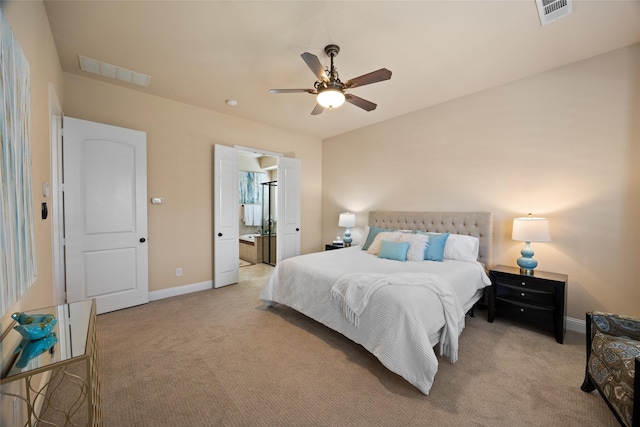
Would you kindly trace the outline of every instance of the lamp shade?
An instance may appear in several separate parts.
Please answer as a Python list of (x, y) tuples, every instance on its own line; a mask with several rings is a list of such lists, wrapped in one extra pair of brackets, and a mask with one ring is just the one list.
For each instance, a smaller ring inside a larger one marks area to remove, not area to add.
[(317, 101), (322, 107), (327, 108), (336, 108), (341, 106), (345, 101), (345, 96), (343, 92), (339, 90), (329, 88), (331, 89), (325, 89), (318, 93), (317, 97)]
[(513, 222), (512, 239), (517, 241), (528, 242), (547, 242), (551, 241), (549, 229), (549, 224), (547, 218), (541, 218), (529, 216), (527, 217), (515, 218)]
[(345, 213), (341, 213), (339, 217), (339, 226), (342, 227), (347, 227), (347, 228), (356, 226), (355, 225), (355, 214), (347, 212)]

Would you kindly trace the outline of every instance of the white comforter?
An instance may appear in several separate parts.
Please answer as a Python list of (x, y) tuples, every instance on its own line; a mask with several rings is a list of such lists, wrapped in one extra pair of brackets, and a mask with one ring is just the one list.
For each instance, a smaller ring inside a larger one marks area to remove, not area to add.
[[(429, 290), (439, 299), (442, 306), (445, 321), (440, 338), (441, 355), (447, 355), (453, 364), (457, 361), (458, 353), (458, 336), (464, 328), (465, 314), (461, 305), (449, 284), (443, 279), (434, 274), (426, 273), (393, 273), (389, 274), (375, 273), (352, 273), (341, 276), (333, 285), (331, 289), (332, 297), (341, 308), (345, 316), (354, 326), (359, 327), (359, 317), (366, 308), (371, 298), (377, 290), (384, 286), (393, 286), (397, 288), (403, 286), (419, 286)], [(434, 361), (437, 366), (437, 361), (434, 356)]]
[(356, 247), (304, 255), (287, 259), (279, 263), (269, 278), (260, 295), (260, 299), (267, 304), (279, 303), (290, 307), (322, 323), (364, 347), (373, 354), (390, 370), (400, 375), (424, 393), (429, 394), (439, 364), (432, 348), (439, 342), (445, 323), (445, 314), (441, 301), (430, 288), (422, 286), (382, 286), (370, 295), (368, 303), (359, 316), (359, 327), (354, 326), (344, 315), (339, 305), (332, 301), (331, 290), (333, 284), (344, 275), (351, 273), (382, 273), (386, 274), (407, 272), (436, 274), (448, 284), (465, 312), (481, 297), (483, 287), (491, 284), (480, 263), (446, 260), (442, 262), (425, 261), (417, 262), (402, 262), (378, 258)]

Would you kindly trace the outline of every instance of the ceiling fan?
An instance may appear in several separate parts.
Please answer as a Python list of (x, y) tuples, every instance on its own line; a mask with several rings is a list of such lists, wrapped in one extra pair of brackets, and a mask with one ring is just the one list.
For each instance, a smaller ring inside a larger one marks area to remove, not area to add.
[(324, 48), (325, 53), (330, 57), (331, 61), (330, 67), (324, 68), (316, 55), (306, 52), (300, 55), (319, 80), (315, 82), (314, 89), (270, 89), (269, 93), (299, 93), (304, 92), (316, 95), (317, 105), (310, 114), (315, 115), (320, 114), (326, 108), (332, 109), (340, 106), (346, 101), (367, 111), (371, 111), (376, 109), (377, 105), (369, 101), (346, 92), (349, 89), (390, 79), (393, 72), (385, 68), (380, 69), (344, 82), (339, 79), (338, 71), (334, 66), (334, 57), (337, 56), (340, 50), (339, 46), (331, 44)]

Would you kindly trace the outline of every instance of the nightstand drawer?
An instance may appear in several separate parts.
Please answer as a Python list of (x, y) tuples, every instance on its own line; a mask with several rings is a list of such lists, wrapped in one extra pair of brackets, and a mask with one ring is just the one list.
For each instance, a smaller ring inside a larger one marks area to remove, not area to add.
[(511, 284), (501, 283), (503, 281), (498, 279), (496, 289), (496, 297), (516, 300), (549, 307), (554, 307), (555, 301), (555, 293), (553, 289), (539, 289), (532, 287), (509, 285)]
[(549, 325), (553, 324), (554, 309), (551, 307), (546, 307), (538, 306), (512, 300), (496, 297), (496, 307), (503, 313), (512, 318), (541, 325), (545, 324)]
[(516, 288), (529, 289), (534, 289), (542, 292), (546, 292), (550, 294), (555, 294), (556, 292), (557, 286), (550, 284), (545, 283), (544, 281), (537, 278), (529, 277), (525, 276), (513, 277), (515, 276), (498, 275), (496, 278), (496, 283), (499, 285), (503, 285), (512, 287)]

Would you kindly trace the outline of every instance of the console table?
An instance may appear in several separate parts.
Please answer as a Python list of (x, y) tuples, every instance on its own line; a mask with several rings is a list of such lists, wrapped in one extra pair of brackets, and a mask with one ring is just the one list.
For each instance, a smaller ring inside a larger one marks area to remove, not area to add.
[[(13, 394), (0, 389), (0, 394), (17, 398), (27, 406), (28, 420), (25, 425), (30, 426), (35, 418), (36, 424), (57, 425), (40, 418), (49, 409), (56, 415), (56, 419), (61, 417), (65, 419), (63, 425), (77, 425), (70, 420), (86, 402), (87, 414), (87, 426), (98, 427), (102, 425), (97, 358), (96, 319), (96, 307), (95, 300), (82, 301), (28, 311), (27, 314), (50, 314), (56, 317), (57, 321), (53, 331), (56, 335), (57, 341), (51, 348), (29, 359), (24, 353), (26, 346), (17, 352), (7, 352), (6, 360), (2, 360), (3, 370), (0, 377), (0, 385), (24, 379), (25, 383), (25, 395)], [(57, 369), (62, 373), (63, 379), (76, 385), (79, 389), (80, 398), (69, 408), (60, 409), (51, 405), (51, 396), (58, 388), (58, 386), (47, 392), (47, 386), (51, 379), (50, 375), (47, 383), (36, 388), (32, 383), (32, 376)], [(17, 349), (29, 342), (23, 340), (19, 333), (12, 328), (17, 322), (13, 322), (1, 336), (2, 345), (9, 341), (18, 341), (12, 348)], [(66, 370), (72, 365), (81, 362), (87, 363), (84, 377)], [(43, 399), (43, 410), (41, 414), (35, 414), (34, 403), (37, 399)]]

